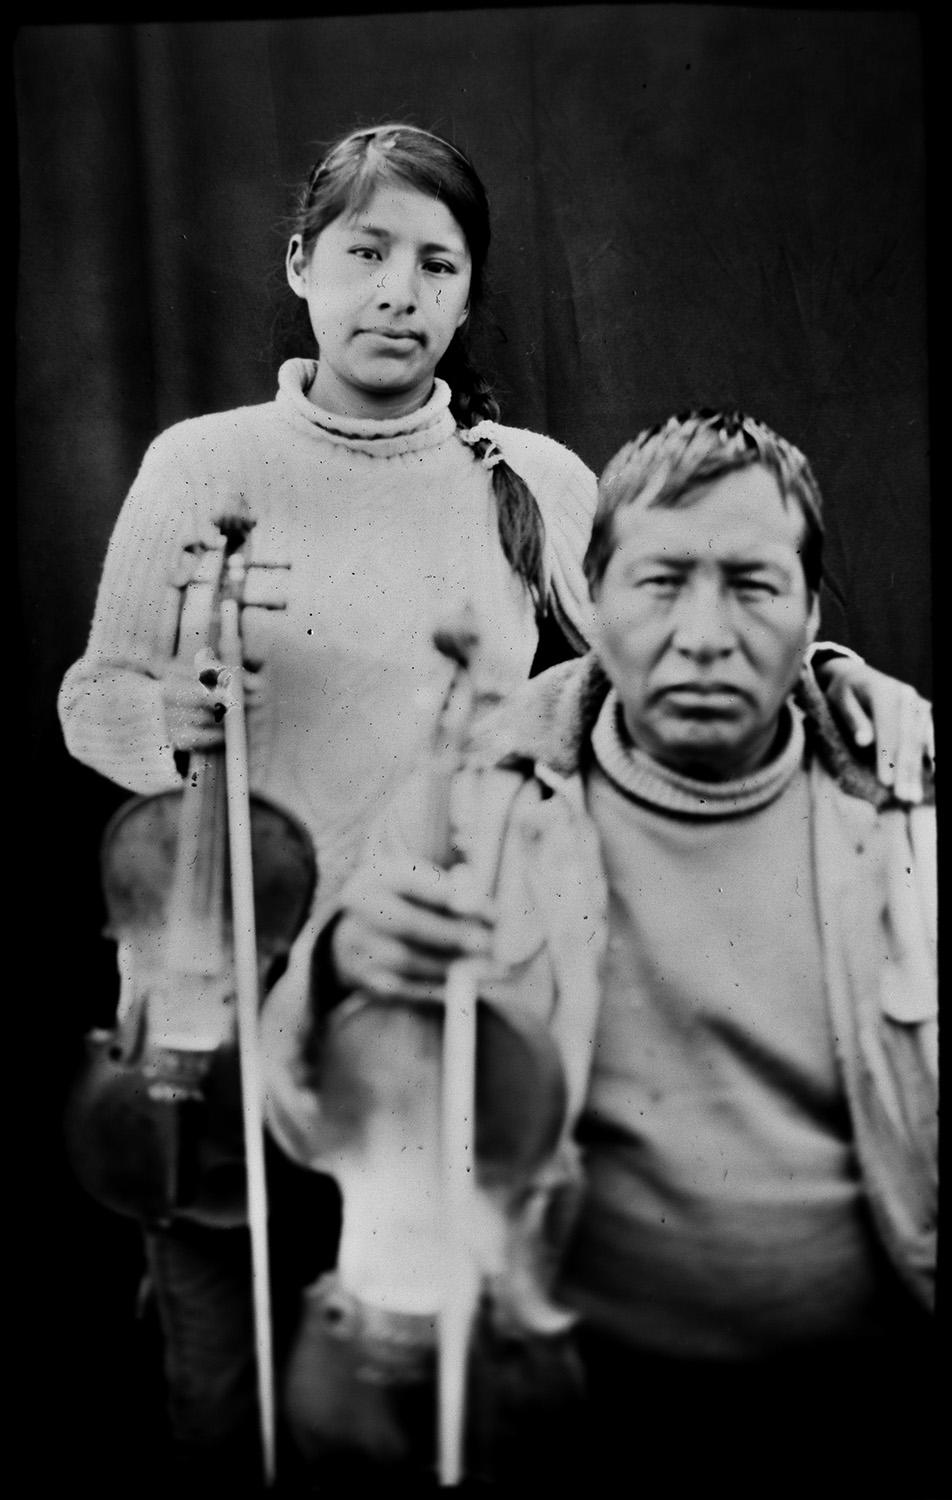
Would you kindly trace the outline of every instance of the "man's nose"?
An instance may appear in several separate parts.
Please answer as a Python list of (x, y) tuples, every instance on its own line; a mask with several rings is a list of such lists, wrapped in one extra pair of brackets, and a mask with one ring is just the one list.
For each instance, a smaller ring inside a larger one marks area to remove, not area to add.
[(690, 582), (682, 589), (675, 607), (673, 643), (677, 650), (697, 660), (713, 660), (730, 654), (735, 646), (735, 635), (731, 615), (731, 601), (721, 586), (715, 580), (697, 579)]

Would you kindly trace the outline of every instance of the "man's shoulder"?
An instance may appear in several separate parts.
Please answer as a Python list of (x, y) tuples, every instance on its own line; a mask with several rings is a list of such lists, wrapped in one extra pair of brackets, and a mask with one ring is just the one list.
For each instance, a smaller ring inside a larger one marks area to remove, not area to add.
[[(812, 755), (808, 761), (814, 806), (820, 813), (819, 833), (828, 842), (832, 829), (836, 828), (842, 854), (849, 849), (859, 856), (871, 847), (878, 847), (885, 859), (903, 859), (910, 840), (918, 845), (924, 840), (932, 846), (936, 833), (936, 808), (933, 796), (918, 804), (901, 803), (869, 773), (858, 785), (855, 777), (845, 776), (836, 768), (832, 768), (818, 755)], [(894, 835), (901, 826), (906, 833), (897, 839)]]
[(553, 666), (513, 692), (483, 719), (471, 747), (471, 759), (482, 764), (543, 764), (564, 777), (577, 773), (584, 758), (586, 744), (602, 701), (609, 690), (609, 682), (597, 658), (592, 653)]

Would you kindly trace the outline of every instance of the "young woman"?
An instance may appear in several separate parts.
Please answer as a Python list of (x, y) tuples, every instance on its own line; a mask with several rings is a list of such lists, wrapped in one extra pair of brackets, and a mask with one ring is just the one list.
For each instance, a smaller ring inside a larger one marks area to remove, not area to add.
[[(489, 382), (470, 362), (468, 338), (479, 313), (490, 230), (486, 193), (470, 161), (450, 143), (412, 125), (387, 124), (347, 134), (314, 168), (304, 189), (287, 255), (288, 284), (307, 309), (317, 351), (282, 364), (274, 401), (180, 422), (153, 441), (124, 505), (108, 549), (87, 650), (66, 675), (59, 699), (64, 736), (71, 754), (133, 792), (155, 793), (181, 785), (181, 754), (221, 743), (216, 694), (173, 658), (182, 556), (214, 541), (218, 521), (237, 512), (251, 521), (250, 561), (275, 567), (281, 609), (246, 604), (243, 614), (251, 785), (306, 824), (321, 865), (318, 910), (327, 908), (352, 868), (369, 820), (426, 745), (452, 668), (432, 647), (432, 630), (465, 600), (474, 609), (486, 670), (504, 692), (530, 674), (544, 620), (558, 627), (567, 656), (586, 644), (589, 606), (581, 565), (595, 503), (595, 478), (578, 457), (547, 437), (501, 425)], [(178, 1222), (146, 1233), (150, 1270), (163, 1323), (175, 1432), (186, 1448), (212, 1456), (219, 1481), (223, 1454), (235, 1454), (238, 1473), (254, 1443), (254, 1383), (245, 1232)], [(874, 718), (884, 759), (921, 758), (924, 730), (898, 731), (901, 712), (916, 697), (854, 659), (832, 666), (829, 689), (860, 737), (871, 739)], [(286, 1051), (289, 1087), (295, 1088), (293, 1017), (276, 1027)], [(274, 1013), (296, 1002), (289, 986)]]

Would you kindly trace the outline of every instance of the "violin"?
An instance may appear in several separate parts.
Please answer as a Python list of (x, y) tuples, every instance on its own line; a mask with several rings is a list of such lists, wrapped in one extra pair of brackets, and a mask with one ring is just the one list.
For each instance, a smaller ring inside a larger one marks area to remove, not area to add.
[[(451, 966), (443, 1004), (405, 1004), (357, 993), (330, 1011), (322, 1030), (317, 1085), (321, 1108), (314, 1162), (337, 1179), (343, 1206), (338, 1266), (309, 1290), (299, 1335), (285, 1375), (285, 1414), (299, 1451), (328, 1479), (428, 1479), (450, 1489), (483, 1465), (467, 1412), (488, 1405), (479, 1360), (482, 1326), (499, 1317), (528, 1337), (564, 1332), (573, 1320), (550, 1302), (534, 1271), (538, 1258), (519, 1210), (534, 1174), (555, 1150), (566, 1115), (566, 1085), (556, 1043), (540, 1020), (481, 996), (479, 964), (467, 959)], [(484, 868), (454, 823), (452, 791), (474, 721), (487, 697), (477, 689), (478, 636), (466, 618), (435, 634), (434, 644), (455, 666), (430, 749), (425, 792), (427, 830), (418, 853), (449, 869), (465, 854), (476, 894), (491, 895), (496, 869)]]
[[(257, 950), (251, 957), (259, 1000), (283, 970), (291, 945), (306, 919), (316, 885), (316, 862), (309, 834), (294, 816), (242, 788), (251, 849), (252, 912), (238, 924), (233, 917), (234, 851), (229, 835), (229, 799), (225, 749), (190, 754), (182, 789), (128, 800), (114, 814), (101, 841), (101, 870), (108, 915), (106, 935), (117, 943), (121, 983), (116, 1025), (89, 1033), (86, 1062), (67, 1105), (66, 1139), (73, 1170), (89, 1194), (114, 1211), (157, 1225), (181, 1218), (226, 1227), (247, 1222), (247, 1187), (236, 1000), (235, 942), (253, 925)], [(190, 664), (222, 649), (222, 617), (242, 606), (249, 564), (244, 556), (251, 523), (241, 516), (224, 520), (215, 544), (187, 548), (177, 584), (182, 591), (176, 655)], [(240, 678), (240, 642), (232, 644), (232, 676)]]

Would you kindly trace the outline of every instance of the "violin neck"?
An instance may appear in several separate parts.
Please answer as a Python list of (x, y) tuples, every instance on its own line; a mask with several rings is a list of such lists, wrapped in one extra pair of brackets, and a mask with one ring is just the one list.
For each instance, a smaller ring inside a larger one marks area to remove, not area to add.
[[(206, 954), (215, 963), (224, 943), (224, 915), (227, 886), (227, 794), (223, 752), (190, 752), (184, 783), (176, 858), (167, 910), (169, 943), (174, 947), (176, 966), (190, 970), (202, 967), (201, 956)], [(225, 555), (223, 544), (198, 553), (192, 576), (183, 594), (178, 630), (177, 657), (187, 663), (193, 662), (197, 653), (218, 638), (218, 601)]]
[(429, 768), (426, 786), (421, 855), (448, 869), (455, 861), (455, 849), (452, 835), (451, 794), (453, 776), (456, 766), (455, 757), (446, 756), (445, 760), (438, 760)]
[(457, 854), (453, 836), (452, 793), (454, 778), (463, 761), (463, 754), (476, 705), (476, 700), (470, 674), (458, 665), (449, 686), (435, 733), (428, 765), (427, 784), (424, 795), (423, 855), (447, 868), (455, 862)]
[(183, 790), (178, 846), (168, 907), (169, 930), (175, 934), (176, 945), (184, 949), (193, 948), (214, 963), (223, 944), (227, 895), (228, 848), (227, 803), (224, 760), (220, 750), (210, 753), (192, 753)]

